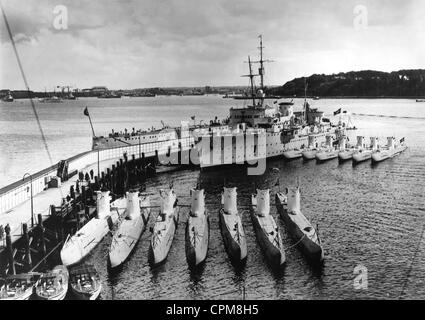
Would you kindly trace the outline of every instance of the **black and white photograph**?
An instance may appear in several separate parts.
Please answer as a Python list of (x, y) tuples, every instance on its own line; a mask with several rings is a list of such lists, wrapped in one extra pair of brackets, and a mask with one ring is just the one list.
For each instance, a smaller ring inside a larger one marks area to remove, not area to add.
[(0, 300), (135, 300), (160, 303), (155, 312), (164, 317), (260, 316), (265, 310), (260, 301), (319, 300), (424, 300), (425, 292), (425, 1), (419, 0), (69, 0), (0, 0)]

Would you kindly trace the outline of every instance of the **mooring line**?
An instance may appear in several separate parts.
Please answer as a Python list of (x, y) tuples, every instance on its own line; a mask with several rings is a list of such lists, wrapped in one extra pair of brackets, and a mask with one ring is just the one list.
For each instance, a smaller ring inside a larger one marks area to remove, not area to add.
[(407, 284), (411, 271), (413, 267), (413, 264), (416, 259), (417, 255), (419, 251), (420, 245), (422, 241), (425, 228), (425, 223), (422, 228), (422, 230), (420, 238), (412, 260), (402, 288), (402, 290), (399, 296), (399, 299), (401, 299), (403, 295), (406, 288)]
[[(21, 74), (26, 88), (28, 92), (30, 103), (39, 129), (43, 143), (51, 165), (53, 165), (53, 160), (47, 144), (47, 141), (43, 130), (41, 124), (39, 117), (33, 100), (25, 73), (16, 46), (6, 14), (1, 0), (0, 1), (0, 6), (5, 23), (11, 43), (16, 57)], [(62, 199), (63, 195), (61, 188), (59, 188)]]
[(60, 241), (51, 251), (36, 264), (37, 265), (33, 267), (30, 271), (31, 272), (32, 272), (45, 260), (61, 245), (63, 244)]

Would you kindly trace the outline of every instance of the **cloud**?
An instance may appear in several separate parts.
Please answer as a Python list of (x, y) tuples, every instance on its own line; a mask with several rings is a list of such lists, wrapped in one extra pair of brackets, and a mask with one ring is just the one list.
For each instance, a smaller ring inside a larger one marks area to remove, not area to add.
[[(38, 90), (62, 83), (75, 84), (81, 88), (101, 84), (116, 88), (150, 86), (242, 84), (246, 81), (239, 76), (247, 72), (244, 62), (249, 54), (255, 59), (258, 55), (258, 35), (263, 33), (266, 56), (276, 61), (267, 68), (267, 83), (280, 84), (294, 77), (319, 72), (345, 71), (365, 67), (382, 68), (415, 67), (421, 65), (424, 47), (420, 42), (419, 35), (425, 31), (424, 10), (420, 0), (409, 0), (405, 1), (387, 0), (378, 1), (368, 0), (360, 1), (368, 9), (368, 28), (359, 32), (353, 27), (354, 7), (360, 3), (356, 0), (333, 0), (325, 1), (303, 0), (266, 0), (262, 1), (246, 0), (145, 0), (141, 1), (95, 0), (19, 0), (2, 0), (27, 73), (32, 81), (31, 86)], [(11, 88), (20, 86), (22, 82), (3, 23), (0, 29), (0, 58), (2, 63), (1, 84)], [(68, 30), (54, 30), (52, 23), (54, 18), (53, 9), (58, 3), (68, 8)]]

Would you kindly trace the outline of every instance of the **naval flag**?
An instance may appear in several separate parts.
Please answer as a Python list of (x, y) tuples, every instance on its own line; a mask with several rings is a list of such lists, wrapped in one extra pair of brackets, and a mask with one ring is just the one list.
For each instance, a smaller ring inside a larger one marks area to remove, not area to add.
[(84, 115), (89, 116), (88, 108), (86, 107), (84, 110)]
[(340, 114), (341, 112), (341, 108), (340, 108), (334, 112), (334, 116)]
[(400, 143), (403, 143), (405, 140), (404, 136), (400, 141)]
[(194, 120), (195, 120), (196, 117), (195, 116), (191, 116), (191, 119)]

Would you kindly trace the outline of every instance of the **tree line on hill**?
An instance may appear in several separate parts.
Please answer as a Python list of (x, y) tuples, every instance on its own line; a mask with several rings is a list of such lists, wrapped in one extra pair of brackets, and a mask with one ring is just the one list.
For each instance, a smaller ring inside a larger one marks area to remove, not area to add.
[(354, 71), (329, 75), (321, 74), (315, 74), (305, 78), (296, 78), (286, 83), (282, 86), (270, 88), (267, 93), (271, 95), (304, 97), (305, 83), (307, 83), (307, 96), (332, 97), (420, 97), (425, 96), (425, 69), (418, 69), (416, 70), (403, 70), (391, 72), (385, 72), (368, 70), (362, 71)]

